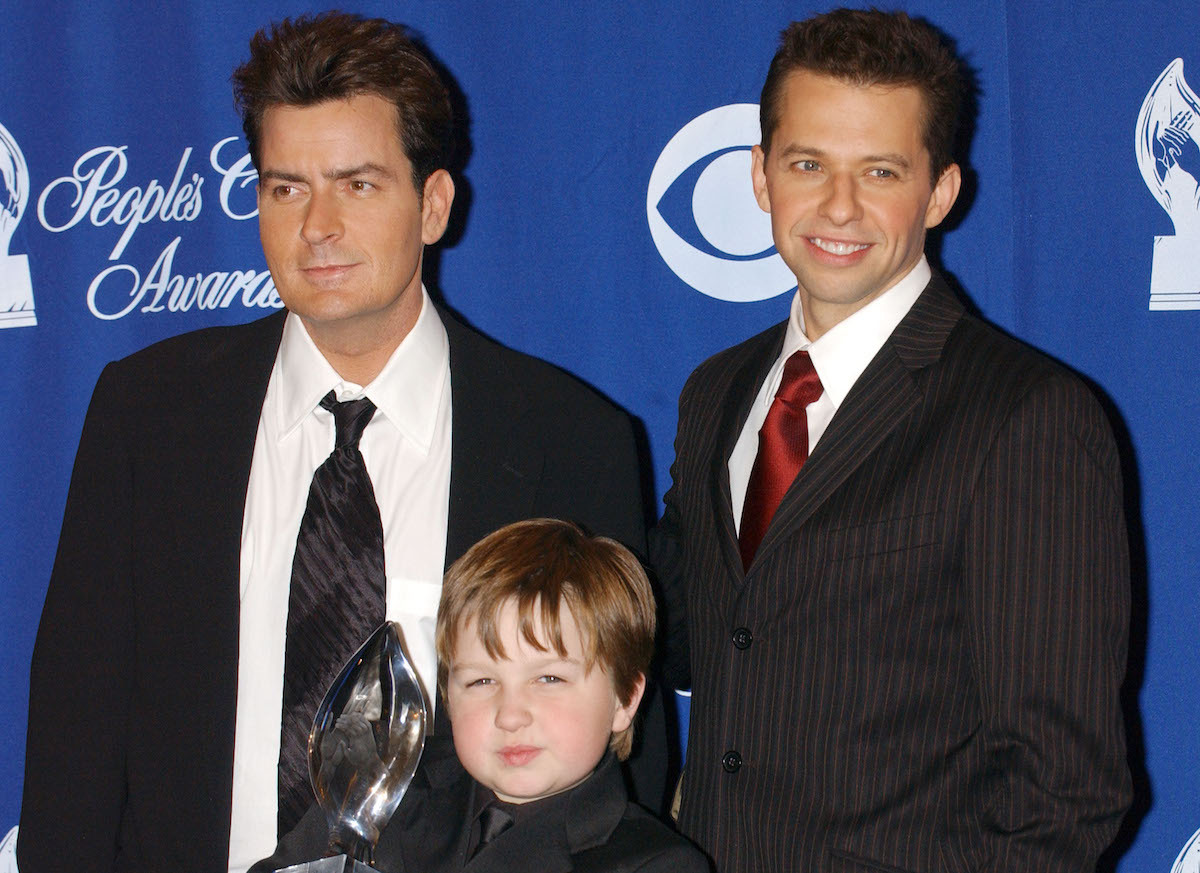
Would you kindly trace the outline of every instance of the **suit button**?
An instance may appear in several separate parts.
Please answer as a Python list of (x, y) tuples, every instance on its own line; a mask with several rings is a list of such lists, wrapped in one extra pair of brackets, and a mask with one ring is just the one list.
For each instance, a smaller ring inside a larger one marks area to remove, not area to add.
[(740, 754), (736, 751), (731, 750), (724, 755), (721, 762), (723, 768), (726, 772), (733, 773), (737, 772), (741, 767), (743, 762)]
[(732, 639), (733, 643), (737, 649), (742, 650), (749, 648), (753, 640), (753, 636), (749, 629), (743, 627), (739, 627), (733, 632)]

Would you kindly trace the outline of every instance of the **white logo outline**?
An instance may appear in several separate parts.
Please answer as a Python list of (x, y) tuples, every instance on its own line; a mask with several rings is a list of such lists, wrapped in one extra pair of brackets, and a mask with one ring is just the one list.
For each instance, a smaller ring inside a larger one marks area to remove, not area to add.
[(28, 202), (30, 187), (30, 176), (27, 163), (16, 140), (4, 126), (0, 123), (0, 329), (33, 326), (37, 324), (28, 256), (24, 254), (9, 254), (11, 239), (24, 214)]
[[(748, 149), (759, 143), (760, 135), (757, 104), (727, 104), (707, 111), (683, 126), (666, 144), (652, 169), (647, 190), (647, 218), (652, 238), (662, 259), (680, 279), (705, 295), (728, 302), (750, 302), (772, 298), (797, 287), (795, 276), (777, 253), (751, 259), (740, 257), (722, 258), (696, 248), (670, 227), (657, 207), (664, 194), (681, 173), (706, 156), (732, 148)], [(732, 197), (752, 197), (750, 178), (746, 172), (744, 189), (730, 193)], [(697, 216), (697, 227), (703, 229), (714, 218), (710, 216)], [(768, 232), (759, 251), (765, 251), (774, 246)]]
[(1149, 310), (1200, 310), (1200, 196), (1200, 100), (1184, 79), (1183, 59), (1175, 58), (1162, 72), (1149, 90), (1139, 111), (1135, 131), (1135, 149), (1140, 172), (1148, 189), (1171, 219), (1175, 235), (1154, 236)]

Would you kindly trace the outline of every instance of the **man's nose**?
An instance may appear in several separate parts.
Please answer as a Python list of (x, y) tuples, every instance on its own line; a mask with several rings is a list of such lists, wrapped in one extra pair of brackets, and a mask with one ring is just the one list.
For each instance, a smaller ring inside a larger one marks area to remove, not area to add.
[(846, 174), (834, 174), (828, 180), (821, 205), (821, 214), (835, 225), (843, 225), (862, 218), (862, 211), (857, 181)]
[(301, 237), (311, 245), (317, 245), (339, 238), (342, 232), (342, 219), (340, 206), (335, 195), (331, 193), (315, 192), (310, 196), (301, 230)]

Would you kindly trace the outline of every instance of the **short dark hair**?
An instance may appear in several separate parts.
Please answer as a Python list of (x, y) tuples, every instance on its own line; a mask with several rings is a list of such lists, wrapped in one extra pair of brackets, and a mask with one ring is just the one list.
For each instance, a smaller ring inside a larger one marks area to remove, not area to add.
[(413, 170), (413, 184), (420, 193), (431, 173), (450, 164), (453, 134), (453, 115), (448, 90), (430, 61), (402, 24), (336, 12), (283, 20), (257, 32), (250, 41), (250, 58), (232, 74), (235, 102), (241, 114), (251, 160), (258, 169), (263, 116), (268, 108), (279, 105), (305, 106), (367, 94), (377, 95), (396, 106), (399, 139)]
[[(647, 673), (653, 653), (656, 623), (655, 599), (644, 569), (630, 551), (612, 539), (589, 535), (573, 523), (552, 519), (534, 519), (507, 525), (476, 543), (446, 571), (436, 625), (439, 686), (444, 693), (460, 635), (470, 623), (491, 658), (506, 658), (496, 622), (508, 603), (516, 604), (519, 635), (534, 648), (566, 655), (560, 618), (561, 607), (565, 605), (578, 625), (589, 669), (598, 665), (610, 678), (619, 701), (626, 706), (633, 700), (639, 679)], [(632, 746), (632, 726), (612, 736), (610, 745), (621, 759), (627, 758)], [(539, 625), (544, 638), (536, 636)]]
[(770, 65), (760, 100), (761, 147), (769, 152), (771, 138), (779, 124), (781, 92), (788, 74), (801, 69), (859, 85), (914, 86), (922, 95), (924, 107), (923, 143), (930, 155), (933, 181), (954, 161), (953, 152), (967, 82), (962, 64), (944, 36), (925, 20), (912, 18), (905, 13), (842, 8), (789, 25), (782, 33), (780, 46)]

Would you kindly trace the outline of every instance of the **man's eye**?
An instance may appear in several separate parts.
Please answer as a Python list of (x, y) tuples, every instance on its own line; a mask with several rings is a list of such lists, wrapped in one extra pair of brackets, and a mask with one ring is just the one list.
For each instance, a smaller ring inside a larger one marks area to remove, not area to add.
[(817, 171), (821, 167), (815, 160), (801, 160), (796, 163), (797, 169), (807, 172)]
[(277, 185), (274, 189), (274, 193), (276, 197), (285, 198), (292, 195), (296, 189), (291, 185)]
[(373, 188), (373, 185), (369, 182), (362, 180), (352, 180), (350, 183), (350, 189), (358, 193), (362, 193), (368, 191)]
[(869, 171), (869, 175), (870, 175), (876, 178), (892, 178), (896, 175), (892, 170), (885, 168), (875, 168)]

